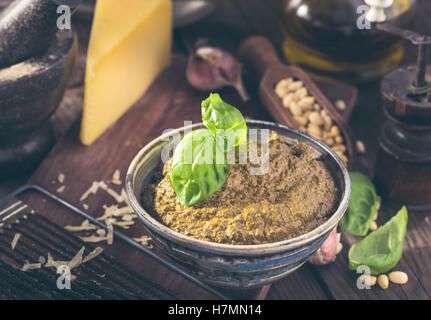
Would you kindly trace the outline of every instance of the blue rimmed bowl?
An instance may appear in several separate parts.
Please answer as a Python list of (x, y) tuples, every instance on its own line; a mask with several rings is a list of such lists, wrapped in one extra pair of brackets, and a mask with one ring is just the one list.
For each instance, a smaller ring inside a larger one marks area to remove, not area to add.
[[(267, 129), (276, 131), (289, 145), (301, 141), (309, 143), (316, 154), (316, 158), (325, 163), (332, 175), (340, 191), (338, 207), (328, 220), (313, 230), (301, 236), (286, 240), (272, 243), (256, 245), (238, 245), (222, 244), (195, 239), (172, 230), (162, 223), (158, 218), (151, 215), (142, 205), (143, 187), (150, 182), (153, 174), (161, 162), (162, 149), (169, 143), (169, 138), (173, 133), (182, 134), (186, 128), (181, 128), (165, 134), (157, 138), (144, 147), (136, 156), (129, 167), (126, 179), (126, 189), (130, 204), (142, 220), (149, 234), (157, 245), (169, 256), (203, 281), (216, 286), (232, 288), (249, 288), (261, 286), (267, 284), (283, 277), (297, 269), (309, 259), (322, 244), (336, 226), (346, 210), (350, 199), (351, 186), (348, 172), (343, 162), (328, 146), (313, 138), (296, 130), (275, 123), (252, 120), (247, 120), (248, 129)], [(201, 123), (190, 127), (194, 130), (204, 128)]]

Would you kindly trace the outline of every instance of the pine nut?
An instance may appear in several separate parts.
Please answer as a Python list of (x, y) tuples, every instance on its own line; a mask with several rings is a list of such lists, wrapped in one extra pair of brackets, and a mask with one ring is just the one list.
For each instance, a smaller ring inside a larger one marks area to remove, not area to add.
[(318, 112), (315, 111), (310, 114), (309, 117), (310, 122), (314, 124), (319, 126), (324, 124), (324, 121)]
[(280, 80), (277, 84), (277, 86), (288, 87), (289, 84), (293, 82), (293, 78), (288, 78)]
[(291, 103), (289, 107), (289, 108), (291, 112), (294, 116), (301, 116), (302, 114), (302, 109), (296, 104), (298, 103)]
[(316, 103), (316, 105), (315, 103), (313, 107), (315, 111), (320, 111), (322, 109), (319, 104)]
[(343, 142), (344, 141), (342, 136), (340, 135), (335, 137), (335, 142), (338, 144), (342, 144)]
[(374, 231), (377, 230), (378, 227), (376, 222), (374, 221), (373, 221), (370, 226), (369, 229), (370, 231)]
[(289, 107), (294, 101), (294, 95), (292, 93), (285, 95), (283, 98), (283, 106), (287, 108), (289, 108)]
[(312, 123), (310, 123), (309, 127), (308, 125), (308, 130), (307, 130), (309, 134), (317, 138), (320, 138), (321, 136), (321, 132), (320, 127)]
[(308, 122), (309, 116), (310, 115), (312, 111), (306, 110), (303, 114), (303, 115), (307, 120)]
[(289, 79), (284, 79), (280, 81), (279, 81), (276, 86), (275, 89), (275, 93), (276, 93), (278, 97), (282, 98), (289, 92), (289, 88), (288, 87), (290, 83), (288, 80)]
[(389, 274), (389, 280), (394, 283), (397, 284), (404, 284), (408, 282), (408, 275), (404, 272), (398, 271), (394, 271), (390, 273)]
[(308, 93), (306, 88), (302, 88), (298, 89), (295, 93), (295, 95), (297, 98), (299, 100), (307, 96)]
[(373, 286), (375, 285), (377, 281), (377, 277), (370, 275), (368, 275), (364, 274), (360, 276), (360, 279), (361, 283), (371, 286)]
[(346, 109), (346, 103), (342, 100), (337, 100), (335, 103), (336, 108), (340, 111), (342, 111)]
[(344, 155), (345, 154), (339, 151), (336, 151), (334, 150), (339, 157), (342, 158)]
[(303, 99), (298, 102), (298, 106), (302, 108), (300, 109), (304, 109), (302, 110), (304, 111), (312, 110), (312, 105), (308, 103)]
[(340, 131), (338, 127), (339, 126), (333, 125), (335, 126), (332, 126), (329, 133), (331, 137), (335, 137), (339, 135), (340, 135)]
[(315, 101), (314, 97), (310, 96), (308, 96), (303, 98), (298, 102), (298, 104), (299, 106), (304, 109), (308, 110), (312, 109), (312, 107)]
[(294, 119), (296, 123), (300, 126), (304, 126), (308, 123), (308, 119), (302, 116), (294, 116)]
[(382, 289), (385, 290), (389, 287), (389, 280), (387, 276), (383, 274), (381, 275), (379, 275), (377, 279), (377, 282)]
[(334, 139), (332, 138), (328, 138), (323, 141), (329, 146), (333, 146), (334, 144)]
[(287, 86), (290, 91), (296, 91), (302, 87), (303, 85), (302, 81), (294, 81), (296, 82), (292, 82), (287, 85), (289, 86)]
[(366, 149), (364, 144), (361, 140), (357, 140), (356, 142), (356, 146), (359, 153), (364, 154), (366, 153)]
[(330, 130), (332, 126), (333, 122), (331, 117), (326, 115), (327, 116), (323, 116), (324, 123), (324, 127), (326, 131), (330, 131)]
[(332, 149), (336, 152), (338, 151), (342, 153), (346, 152), (346, 148), (345, 146), (341, 144), (338, 144), (332, 147)]

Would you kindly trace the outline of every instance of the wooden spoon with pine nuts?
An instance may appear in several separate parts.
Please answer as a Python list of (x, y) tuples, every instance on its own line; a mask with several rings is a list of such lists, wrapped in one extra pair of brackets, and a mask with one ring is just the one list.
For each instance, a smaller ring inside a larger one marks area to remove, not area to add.
[(259, 88), (260, 99), (277, 122), (302, 131), (319, 139), (331, 147), (349, 167), (356, 154), (350, 130), (347, 123), (334, 106), (311, 79), (299, 68), (285, 65), (281, 63), (273, 46), (266, 37), (254, 36), (246, 40), (241, 44), (238, 52), (239, 58), (255, 71), (258, 75), (262, 76)]

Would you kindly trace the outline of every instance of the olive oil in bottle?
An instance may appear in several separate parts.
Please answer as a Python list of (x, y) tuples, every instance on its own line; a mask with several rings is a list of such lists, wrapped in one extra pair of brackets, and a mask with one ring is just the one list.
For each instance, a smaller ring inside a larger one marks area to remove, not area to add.
[[(373, 28), (369, 29), (365, 26), (358, 26), (358, 19), (364, 16), (367, 8), (364, 0), (276, 0), (278, 19), (284, 35), (283, 50), (288, 61), (292, 64), (301, 67), (313, 77), (320, 80), (339, 81), (358, 83), (377, 79), (396, 67), (401, 62), (404, 52), (403, 41), (398, 38), (377, 30)], [(385, 11), (388, 21), (393, 24), (403, 27), (407, 27), (413, 16), (417, 0), (394, 0), (393, 5)]]

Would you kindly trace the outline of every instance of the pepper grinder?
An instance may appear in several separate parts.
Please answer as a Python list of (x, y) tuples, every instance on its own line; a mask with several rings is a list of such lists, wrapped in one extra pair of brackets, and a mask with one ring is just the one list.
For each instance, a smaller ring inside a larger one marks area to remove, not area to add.
[(68, 5), (72, 13), (77, 6), (80, 0), (14, 0), (0, 13), (0, 178), (17, 175), (34, 168), (51, 148), (55, 141), (53, 130), (50, 121), (50, 117), (55, 111), (61, 102), (68, 79), (72, 73), (77, 53), (77, 40), (72, 30), (59, 30), (56, 25), (61, 13), (56, 12), (60, 5)]
[(409, 41), (418, 48), (417, 64), (398, 68), (387, 75), (383, 78), (380, 89), (383, 102), (383, 110), (385, 119), (379, 140), (374, 181), (380, 195), (394, 204), (404, 204), (412, 211), (426, 211), (431, 210), (431, 68), (427, 68), (427, 50), (431, 42), (431, 37), (425, 36), (412, 31), (399, 28), (386, 22), (383, 9), (391, 5), (392, 0), (366, 0), (371, 7), (366, 17), (372, 22), (378, 22), (375, 26), (381, 30)]

